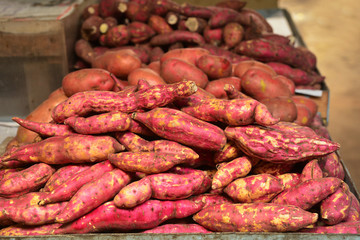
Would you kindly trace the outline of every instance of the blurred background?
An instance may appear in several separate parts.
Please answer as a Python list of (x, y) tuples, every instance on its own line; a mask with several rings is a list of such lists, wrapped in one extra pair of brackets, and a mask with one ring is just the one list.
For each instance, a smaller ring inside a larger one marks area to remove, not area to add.
[(319, 72), (326, 77), (325, 81), (330, 91), (330, 97), (328, 129), (333, 140), (340, 143), (341, 147), (339, 153), (359, 191), (360, 185), (360, 95), (360, 15), (357, 10), (360, 9), (360, 0), (354, 0), (331, 1), (325, 0), (278, 0), (278, 6), (287, 10), (290, 14), (307, 47), (317, 56)]

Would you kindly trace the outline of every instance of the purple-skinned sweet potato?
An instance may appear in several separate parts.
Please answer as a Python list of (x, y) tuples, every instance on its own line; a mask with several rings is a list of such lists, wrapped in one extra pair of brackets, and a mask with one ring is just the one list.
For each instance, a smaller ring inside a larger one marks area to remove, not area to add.
[(240, 149), (249, 156), (276, 163), (294, 163), (317, 158), (331, 153), (335, 151), (340, 147), (338, 143), (329, 140), (318, 136), (311, 136), (290, 132), (280, 131), (276, 129), (272, 129), (271, 127), (261, 127), (253, 125), (249, 125), (245, 126), (227, 127), (224, 131), (229, 140), (233, 140)]
[(126, 173), (119, 169), (115, 169), (105, 173), (94, 181), (89, 182), (81, 187), (75, 194), (68, 202), (67, 204), (62, 210), (56, 217), (56, 222), (63, 223), (70, 222), (88, 213), (97, 207), (106, 202), (112, 200), (117, 193), (126, 185), (130, 182), (130, 176)]
[(142, 123), (159, 136), (169, 140), (176, 141), (187, 146), (194, 146), (201, 149), (215, 150), (220, 150), (226, 143), (226, 138), (222, 129), (214, 125), (198, 119), (179, 110), (168, 108), (156, 108), (146, 112), (137, 112), (132, 114), (132, 118)]
[(284, 187), (280, 181), (276, 177), (269, 174), (259, 174), (255, 175), (252, 175), (236, 179), (230, 183), (225, 187), (223, 191), (231, 198), (236, 202), (241, 203), (269, 202), (278, 194), (283, 191)]
[(132, 230), (142, 230), (154, 228), (167, 220), (179, 218), (184, 218), (190, 216), (202, 209), (203, 203), (196, 203), (192, 201), (183, 199), (185, 200), (167, 201), (149, 200), (140, 205), (130, 209), (123, 209), (116, 207), (112, 201), (103, 204), (91, 212), (69, 224), (64, 225), (53, 232), (55, 234), (68, 234), (72, 233), (77, 234), (110, 231), (110, 230), (114, 231), (126, 232)]
[(64, 136), (68, 135), (73, 134), (75, 133), (73, 129), (69, 126), (68, 125), (52, 123), (44, 122), (36, 122), (16, 117), (13, 117), (12, 120), (16, 122), (22, 127), (32, 131), (38, 134), (43, 138), (54, 136)]
[(278, 122), (279, 120), (272, 117), (266, 106), (255, 100), (250, 98), (248, 99), (234, 99), (230, 100), (224, 99), (209, 99), (205, 100), (198, 104), (194, 106), (185, 107), (180, 110), (192, 116), (208, 122), (221, 122), (231, 126), (248, 125), (248, 124), (257, 123), (261, 125), (272, 125)]
[(342, 180), (337, 178), (329, 177), (324, 177), (326, 178), (309, 179), (305, 181), (301, 182), (295, 186), (287, 189), (282, 192), (278, 195), (272, 200), (273, 203), (291, 205), (297, 206), (305, 210), (309, 209), (324, 199), (328, 196), (336, 191), (342, 184)]
[(41, 192), (50, 192), (52, 191), (59, 186), (60, 186), (69, 178), (76, 174), (81, 172), (91, 167), (91, 165), (87, 164), (71, 164), (58, 168), (52, 175), (48, 180), (43, 188), (40, 189)]
[(147, 234), (150, 233), (163, 233), (167, 234), (172, 233), (174, 234), (179, 233), (211, 233), (211, 231), (210, 231), (198, 224), (192, 223), (188, 224), (184, 224), (178, 223), (180, 224), (171, 223), (167, 223), (169, 224), (164, 224), (159, 226), (152, 229), (146, 230), (142, 232)]
[(47, 164), (43, 163), (38, 163), (30, 166), (24, 169), (11, 174), (7, 178), (3, 178), (0, 182), (0, 196), (9, 198), (14, 197), (20, 196), (26, 193), (39, 190), (42, 187), (55, 171), (53, 167)]
[(318, 219), (318, 214), (309, 212), (295, 206), (274, 204), (272, 203), (249, 203), (241, 204), (226, 204), (216, 205), (205, 208), (194, 215), (193, 218), (197, 223), (212, 231), (221, 232), (293, 232), (315, 223)]
[(40, 206), (36, 205), (30, 206), (23, 208), (16, 206), (7, 207), (2, 211), (4, 211), (4, 215), (16, 223), (19, 223), (24, 225), (33, 226), (37, 226), (41, 225), (54, 223), (57, 215), (63, 210), (67, 203), (68, 202), (60, 202), (58, 203), (48, 204), (44, 206)]
[(36, 143), (28, 144), (18, 148), (17, 150), (0, 158), (4, 162), (12, 160), (29, 163), (38, 163), (40, 162), (50, 164), (84, 163), (91, 163), (103, 161), (107, 159), (108, 154), (125, 150), (124, 146), (123, 146), (113, 138), (109, 136), (93, 136), (89, 135), (73, 134), (74, 135), (62, 136), (56, 136), (48, 138)]
[(98, 178), (105, 173), (113, 170), (114, 166), (107, 160), (94, 164), (90, 168), (78, 173), (71, 177), (65, 182), (60, 186), (54, 189), (53, 191), (49, 192), (44, 196), (38, 201), (41, 206), (46, 204), (53, 203), (70, 200), (73, 195), (85, 184)]
[(123, 188), (119, 192), (114, 198), (114, 204), (119, 207), (126, 208), (130, 208), (138, 205), (146, 201), (151, 198), (162, 200), (172, 200), (185, 199), (193, 195), (202, 193), (209, 189), (210, 185), (205, 183), (208, 179), (206, 173), (200, 170), (195, 170), (195, 171), (183, 174), (171, 173), (162, 173), (149, 175), (137, 181), (131, 183)]
[(240, 157), (232, 160), (226, 163), (217, 169), (217, 170), (212, 180), (212, 189), (217, 189), (226, 187), (229, 184), (234, 180), (238, 178), (244, 177), (250, 173), (252, 166), (251, 162), (250, 162), (246, 156), (242, 157)]
[(104, 113), (87, 117), (79, 117), (73, 116), (66, 119), (64, 123), (72, 128), (76, 132), (80, 134), (88, 135), (105, 133), (120, 131), (126, 131), (130, 126), (131, 122), (131, 118), (127, 113), (119, 112), (110, 112), (108, 113)]

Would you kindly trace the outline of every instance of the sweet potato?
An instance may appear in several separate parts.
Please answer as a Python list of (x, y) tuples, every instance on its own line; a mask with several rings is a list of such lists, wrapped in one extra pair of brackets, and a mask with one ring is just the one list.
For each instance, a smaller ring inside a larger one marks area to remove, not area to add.
[(319, 158), (318, 163), (323, 172), (324, 176), (329, 177), (336, 177), (343, 180), (345, 179), (345, 171), (340, 159), (337, 153), (335, 152), (333, 153), (331, 153), (323, 157)]
[(236, 22), (230, 22), (225, 25), (223, 29), (223, 33), (224, 43), (227, 48), (227, 49), (231, 49), (241, 42), (243, 40), (244, 36), (244, 29), (242, 25)]
[(91, 43), (86, 40), (82, 39), (78, 39), (75, 43), (75, 47), (74, 48), (76, 56), (80, 58), (84, 63), (84, 64), (88, 64), (84, 67), (87, 68), (87, 65), (91, 64), (91, 63), (94, 59), (96, 55), (96, 53), (93, 48), (91, 44)]
[[(122, 189), (120, 191), (114, 198), (114, 204), (119, 207), (126, 208), (130, 208), (138, 205), (151, 198), (162, 200), (172, 200), (185, 199), (193, 195), (201, 194), (202, 193), (209, 189), (210, 185), (205, 183), (207, 175), (202, 170), (197, 170), (192, 172), (183, 174), (169, 173), (152, 174), (145, 177), (138, 181), (133, 182)], [(205, 188), (202, 187), (205, 184)]]
[(10, 198), (8, 197), (13, 197), (20, 196), (26, 193), (39, 190), (47, 181), (55, 171), (55, 169), (49, 165), (44, 163), (37, 163), (39, 164), (34, 164), (27, 168), (11, 174), (8, 178), (3, 178), (0, 182), (0, 196)]
[(171, 27), (165, 19), (165, 18), (159, 15), (156, 15), (154, 14), (150, 16), (148, 20), (148, 24), (157, 34), (161, 34), (171, 32), (173, 31), (172, 27)]
[(276, 42), (263, 39), (259, 38), (259, 39), (248, 40), (240, 42), (234, 49), (235, 53), (242, 54), (260, 61), (269, 62), (278, 62), (290, 65), (290, 66), (301, 69), (307, 71), (315, 69), (316, 65), (311, 57), (305, 52), (299, 48), (294, 46), (281, 44)]
[(212, 231), (223, 232), (287, 232), (296, 231), (317, 222), (318, 214), (305, 211), (295, 206), (287, 206), (270, 203), (251, 203), (241, 204), (237, 204), (224, 204), (211, 206), (200, 211), (193, 216), (193, 219), (199, 224)]
[(226, 186), (223, 191), (231, 198), (236, 202), (245, 203), (265, 202), (269, 202), (278, 194), (283, 191), (284, 187), (281, 183), (276, 177), (269, 174), (258, 174), (254, 175), (248, 176), (242, 178), (238, 178), (233, 181)]
[(75, 193), (66, 205), (62, 210), (56, 217), (56, 222), (63, 223), (70, 222), (88, 213), (102, 204), (108, 201), (113, 199), (116, 194), (125, 186), (130, 182), (130, 176), (126, 173), (119, 169), (115, 169), (105, 173), (101, 176), (95, 180), (84, 185)]
[(228, 141), (224, 147), (219, 151), (214, 154), (213, 159), (213, 160), (215, 164), (224, 162), (228, 162), (231, 160), (235, 159), (235, 158), (243, 156), (243, 154), (236, 146), (234, 142), (232, 141)]
[(313, 119), (318, 112), (318, 108), (319, 108), (316, 102), (310, 98), (305, 96), (299, 95), (293, 95), (292, 98), (294, 102), (298, 104), (302, 104), (306, 106), (310, 110), (311, 114), (311, 119)]
[(267, 72), (272, 76), (276, 76), (276, 72), (267, 64), (259, 61), (253, 60), (245, 60), (238, 63), (234, 64), (233, 75), (234, 75), (240, 78), (246, 73), (249, 69), (254, 67), (259, 68)]
[(206, 43), (216, 46), (220, 46), (223, 42), (223, 28), (211, 28), (207, 25), (204, 29), (203, 32), (204, 39)]
[(209, 92), (215, 96), (217, 98), (224, 99), (228, 99), (228, 96), (224, 88), (225, 84), (230, 84), (234, 86), (234, 90), (235, 89), (238, 91), (240, 91), (241, 87), (241, 79), (233, 76), (232, 77), (220, 78), (215, 80), (209, 81), (210, 82), (206, 85), (205, 90)]
[[(222, 129), (216, 126), (198, 119), (176, 109), (164, 108), (156, 108), (152, 110), (144, 113), (138, 112), (132, 114), (132, 118), (144, 124), (156, 134), (159, 136), (169, 140), (173, 140), (188, 146), (194, 146), (198, 148), (212, 150), (220, 150), (226, 143), (226, 139)], [(192, 137), (196, 135), (196, 138)]]
[(109, 161), (117, 167), (125, 171), (130, 172), (142, 172), (148, 174), (152, 174), (157, 173), (164, 172), (168, 170), (174, 166), (180, 164), (184, 164), (189, 161), (198, 159), (199, 155), (195, 152), (191, 154), (172, 153), (159, 151), (159, 152), (153, 151), (155, 152), (126, 152), (114, 154), (109, 154), (108, 157)]
[(16, 206), (7, 207), (3, 210), (6, 217), (7, 217), (16, 223), (19, 223), (24, 225), (33, 226), (37, 226), (41, 225), (54, 223), (56, 217), (64, 208), (67, 204), (67, 202), (61, 202), (59, 203), (49, 204), (45, 206), (30, 206), (25, 208), (21, 208)]
[(200, 34), (196, 32), (192, 32), (184, 30), (174, 30), (174, 31), (167, 33), (160, 34), (153, 36), (150, 40), (150, 44), (153, 46), (159, 46), (170, 45), (176, 42), (183, 42), (188, 44), (201, 45), (205, 43), (204, 37)]
[(318, 163), (318, 159), (314, 159), (305, 164), (304, 168), (302, 170), (300, 179), (301, 181), (305, 181), (309, 179), (320, 178), (324, 177), (323, 176), (323, 173)]
[(248, 156), (258, 158), (266, 161), (278, 163), (294, 163), (317, 158), (331, 153), (335, 151), (340, 147), (338, 143), (329, 140), (318, 136), (309, 136), (292, 132), (279, 131), (279, 130), (251, 125), (246, 126), (228, 127), (224, 130), (228, 139), (234, 141), (239, 148)]
[(75, 116), (67, 118), (64, 122), (65, 124), (70, 126), (75, 132), (86, 135), (87, 134), (97, 134), (113, 132), (118, 131), (125, 131), (129, 129), (131, 122), (130, 116), (128, 114), (120, 112), (110, 112), (108, 113), (104, 113), (87, 117), (75, 117)]
[(60, 186), (70, 178), (76, 174), (77, 174), (91, 167), (87, 164), (69, 164), (71, 165), (66, 165), (56, 170), (51, 176), (46, 183), (44, 187), (39, 190), (42, 192), (50, 192), (54, 190), (56, 188)]
[(145, 139), (134, 133), (127, 131), (123, 132), (118, 132), (114, 133), (114, 137), (123, 145), (124, 145), (127, 150), (131, 152), (151, 151), (153, 150), (153, 146), (152, 142)]
[[(212, 28), (216, 28), (223, 27), (228, 23), (233, 22), (237, 22), (243, 24), (245, 19), (243, 17), (239, 12), (233, 9), (227, 8), (217, 8), (217, 9), (218, 10), (214, 13), (213, 13), (208, 22), (209, 26)], [(214, 10), (215, 10), (216, 8), (211, 8)]]
[(130, 41), (130, 33), (128, 28), (127, 25), (123, 24), (119, 24), (119, 25), (113, 27), (108, 30), (106, 34), (102, 35), (99, 41), (101, 45), (111, 47), (116, 47), (123, 46), (129, 43)]
[(191, 64), (196, 65), (196, 63), (201, 56), (210, 54), (209, 53), (209, 51), (200, 47), (192, 47), (188, 48), (184, 48), (176, 49), (169, 51), (168, 51), (161, 57), (160, 62), (161, 63), (162, 63), (171, 58), (177, 58), (185, 61)]
[(205, 88), (209, 80), (208, 81), (208, 76), (200, 69), (194, 65), (191, 64), (183, 60), (176, 58), (171, 58), (161, 63), (160, 76), (168, 83), (174, 83), (179, 82), (185, 80), (193, 81), (201, 88)]
[(117, 1), (115, 0), (103, 0), (99, 1), (98, 9), (99, 11), (99, 15), (104, 18), (111, 16), (114, 16), (116, 11), (116, 5)]
[[(242, 99), (251, 98), (240, 91), (235, 88), (232, 84), (225, 84), (224, 87), (223, 87), (228, 99)], [(240, 87), (241, 89), (241, 85), (240, 83)]]
[(36, 201), (40, 204), (38, 205), (43, 205), (53, 203), (70, 200), (73, 195), (85, 184), (98, 178), (105, 173), (113, 170), (114, 166), (107, 160), (102, 162), (94, 164), (90, 168), (76, 174), (71, 177), (61, 185), (45, 195), (41, 197), (40, 201)]
[(97, 41), (101, 34), (99, 29), (104, 20), (99, 16), (94, 15), (89, 17), (81, 24), (80, 32), (82, 38), (87, 41), (93, 42)]
[(232, 73), (232, 66), (230, 62), (227, 58), (219, 56), (208, 54), (210, 55), (204, 55), (199, 58), (196, 62), (196, 66), (200, 69), (207, 75), (209, 79), (217, 79), (221, 78), (230, 77)]
[(282, 204), (292, 205), (297, 206), (305, 210), (309, 209), (324, 199), (328, 196), (336, 191), (342, 184), (342, 180), (337, 178), (329, 177), (324, 177), (326, 178), (309, 179), (305, 181), (301, 182), (297, 185), (284, 191), (275, 197), (272, 201), (273, 203)]
[(13, 117), (12, 120), (16, 122), (22, 127), (32, 131), (38, 134), (43, 138), (45, 138), (55, 136), (64, 136), (72, 134), (76, 134), (75, 133), (72, 128), (67, 125), (53, 123), (41, 122), (34, 122), (29, 120), (23, 119), (17, 117)]
[(212, 180), (212, 189), (224, 188), (234, 180), (241, 177), (245, 177), (251, 171), (252, 165), (248, 158), (244, 156), (245, 157), (240, 157), (230, 161), (226, 163), (219, 168), (217, 170)]
[(246, 6), (246, 2), (245, 1), (233, 0), (221, 0), (214, 5), (218, 7), (230, 8), (234, 10), (239, 11), (245, 7)]
[(48, 224), (37, 226), (25, 226), (21, 224), (14, 225), (4, 228), (0, 230), (0, 235), (3, 236), (26, 236), (47, 235), (51, 235), (54, 230), (55, 229), (61, 226), (62, 225), (58, 223), (54, 223), (52, 224)]
[(351, 199), (348, 194), (349, 190), (349, 188), (346, 183), (343, 183), (336, 191), (321, 201), (320, 206), (320, 215), (323, 221), (328, 225), (335, 225), (345, 220), (348, 216), (351, 205)]
[(293, 121), (297, 124), (303, 126), (310, 126), (311, 123), (313, 119), (313, 116), (311, 111), (306, 105), (299, 103), (294, 102), (297, 110), (297, 118)]
[(294, 122), (297, 118), (297, 109), (295, 104), (291, 97), (281, 96), (283, 97), (278, 96), (280, 97), (263, 98), (259, 101), (264, 104), (271, 113), (274, 118), (276, 118), (280, 119), (280, 121), (290, 122)]
[(323, 82), (325, 78), (326, 77), (322, 76), (314, 71), (305, 71), (301, 69), (292, 67), (286, 64), (277, 62), (268, 62), (270, 63), (266, 63), (273, 68), (278, 75), (282, 75), (287, 77), (293, 81), (295, 85), (314, 85), (314, 84)]
[(198, 17), (192, 16), (194, 17), (188, 17), (185, 22), (184, 24), (185, 24), (186, 29), (190, 31), (191, 32), (196, 32), (202, 34), (204, 30), (207, 25), (207, 20), (203, 18), (199, 17)]
[(190, 216), (199, 211), (202, 207), (203, 203), (198, 203), (188, 200), (165, 201), (153, 200), (149, 200), (140, 205), (130, 209), (123, 209), (116, 207), (112, 201), (105, 203), (89, 213), (71, 223), (62, 226), (53, 232), (55, 234), (83, 233), (102, 232), (112, 230), (120, 231), (124, 232), (125, 231), (146, 229), (150, 229), (155, 227), (167, 220), (179, 218), (184, 218)]
[(151, 85), (163, 84), (167, 84), (166, 83), (162, 77), (156, 72), (153, 70), (149, 68), (142, 68), (142, 67), (134, 70), (129, 73), (127, 80), (128, 81), (130, 85), (137, 85), (138, 81), (141, 79), (145, 80), (146, 81)]
[(244, 93), (249, 96), (259, 100), (266, 98), (285, 97), (290, 97), (293, 95), (288, 85), (284, 83), (280, 80), (275, 78), (269, 73), (257, 68), (250, 68), (242, 75), (241, 80), (241, 88)]
[[(67, 99), (67, 97), (64, 92), (62, 88), (58, 88), (49, 95), (47, 99), (46, 99), (29, 114), (25, 119), (26, 120), (37, 122), (51, 122), (52, 120), (51, 114), (54, 107), (61, 102)], [(19, 127), (13, 140), (7, 145), (7, 149), (14, 145), (25, 143), (32, 143), (39, 140), (39, 135), (32, 131), (22, 127)]]
[(0, 160), (4, 162), (11, 160), (15, 160), (28, 163), (38, 163), (57, 164), (99, 162), (107, 159), (107, 154), (121, 151), (125, 149), (122, 145), (113, 138), (109, 136), (97, 136), (74, 134), (75, 135), (61, 136), (56, 136), (45, 139), (40, 142), (25, 145), (17, 149), (17, 150), (10, 154), (0, 157)]
[(93, 90), (112, 90), (115, 85), (115, 79), (114, 81), (115, 76), (109, 72), (103, 69), (90, 68), (88, 69), (83, 69), (79, 70), (66, 74), (62, 80), (62, 87), (67, 97), (69, 97), (77, 92)]
[(85, 7), (82, 12), (81, 17), (84, 20), (88, 18), (90, 16), (95, 15), (99, 16), (99, 4), (97, 3), (93, 3), (95, 4), (91, 4)]
[(210, 99), (204, 100), (200, 103), (196, 105), (182, 108), (182, 111), (190, 115), (205, 121), (214, 122), (220, 122), (225, 123), (231, 126), (246, 125), (253, 123), (257, 123), (265, 126), (274, 124), (278, 122), (278, 119), (272, 117), (271, 113), (267, 110), (266, 106), (253, 99), (234, 99), (230, 100), (222, 99), (215, 99)]
[(224, 194), (205, 193), (203, 194), (197, 195), (189, 197), (188, 199), (193, 201), (196, 202), (203, 202), (204, 204), (203, 208), (205, 208), (214, 205), (226, 203), (233, 203), (233, 201), (228, 197)]
[(147, 230), (146, 230), (141, 233), (147, 233), (145, 234), (152, 233), (167, 233), (165, 234), (174, 233), (172, 234), (181, 233), (210, 233), (212, 232), (208, 230), (200, 225), (193, 223), (187, 224), (183, 224), (167, 223), (169, 224), (164, 224), (154, 228)]
[(99, 29), (102, 35), (106, 34), (112, 27), (114, 27), (118, 25), (118, 21), (117, 18), (116, 18), (112, 16), (109, 16), (104, 18), (104, 22), (100, 25)]
[(117, 77), (126, 79), (130, 72), (140, 67), (142, 62), (136, 54), (132, 50), (126, 49), (119, 49), (121, 50), (108, 51), (101, 55), (96, 57), (92, 63), (92, 68), (98, 68), (106, 70), (113, 74)]
[(284, 191), (285, 190), (292, 187), (298, 185), (296, 184), (300, 183), (300, 178), (301, 174), (299, 173), (286, 173), (276, 176), (281, 182), (284, 187)]
[(135, 44), (147, 41), (149, 39), (157, 33), (147, 24), (142, 22), (137, 21), (133, 21), (127, 25), (130, 35), (130, 41)]
[(142, 3), (139, 3), (135, 1), (130, 1), (126, 2), (126, 10), (125, 15), (130, 21), (134, 21), (147, 22), (152, 13), (153, 6), (151, 1), (146, 1)]

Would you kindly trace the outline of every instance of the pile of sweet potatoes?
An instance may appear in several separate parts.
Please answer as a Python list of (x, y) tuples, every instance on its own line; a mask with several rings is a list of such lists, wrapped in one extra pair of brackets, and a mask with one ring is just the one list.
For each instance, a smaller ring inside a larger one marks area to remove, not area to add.
[[(287, 39), (273, 34), (271, 28), (261, 15), (244, 7), (246, 3), (235, 0), (222, 1), (215, 6), (203, 7), (187, 4), (178, 4), (169, 0), (137, 0), (125, 1), (103, 0), (84, 10), (81, 37), (76, 45), (76, 51), (84, 66), (65, 76), (60, 89), (25, 119), (13, 118), (20, 126), (18, 134), (0, 157), (0, 236), (103, 233), (201, 233), (226, 232), (301, 232), (324, 233), (359, 233), (360, 221), (360, 203), (345, 181), (345, 171), (337, 153), (340, 145), (329, 138), (317, 113), (317, 105), (309, 99), (294, 94), (294, 89), (301, 84), (278, 69), (297, 68), (298, 73), (313, 73), (315, 66), (313, 55), (309, 51), (292, 46)], [(247, 49), (253, 44), (263, 44), (265, 52), (257, 52), (258, 47)], [(309, 115), (302, 115), (299, 106), (304, 106)]]

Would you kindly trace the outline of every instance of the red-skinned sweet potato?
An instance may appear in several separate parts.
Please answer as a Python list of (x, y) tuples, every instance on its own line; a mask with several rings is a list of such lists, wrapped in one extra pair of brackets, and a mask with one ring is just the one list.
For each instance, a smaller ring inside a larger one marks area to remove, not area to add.
[(258, 61), (248, 59), (250, 60), (245, 60), (238, 63), (234, 64), (233, 74), (238, 77), (241, 78), (250, 68), (254, 67), (259, 68), (267, 72), (272, 76), (275, 76), (276, 74), (276, 73), (270, 66), (265, 63)]
[(300, 178), (301, 174), (299, 173), (286, 173), (279, 175), (276, 177), (280, 180), (284, 187), (284, 191), (285, 190), (292, 187), (298, 185), (296, 184), (300, 183)]
[(89, 17), (81, 24), (81, 27), (80, 32), (82, 38), (87, 41), (93, 42), (97, 41), (101, 34), (99, 29), (104, 20), (99, 16), (94, 15)]
[(216, 46), (220, 46), (223, 42), (223, 28), (209, 28), (211, 27), (207, 25), (203, 31), (203, 35), (206, 43)]
[(290, 97), (282, 96), (284, 97), (280, 97), (264, 98), (259, 101), (264, 104), (268, 109), (271, 113), (274, 118), (276, 118), (280, 119), (280, 121), (290, 122), (294, 122), (296, 120), (297, 116), (297, 109), (295, 104), (291, 97)]
[(133, 21), (127, 25), (130, 35), (130, 41), (135, 44), (147, 41), (149, 39), (157, 33), (147, 24), (142, 22), (137, 21)]
[(200, 69), (207, 75), (209, 79), (217, 79), (221, 78), (230, 77), (232, 73), (232, 66), (230, 62), (227, 58), (219, 56), (208, 54), (210, 55), (204, 55), (199, 58), (196, 62), (196, 66)]
[(137, 68), (129, 73), (127, 80), (128, 81), (130, 85), (137, 85), (137, 84), (141, 78), (142, 79), (146, 81), (151, 85), (163, 84), (167, 84), (166, 83), (162, 77), (155, 71), (149, 68)]
[(176, 42), (182, 42), (190, 44), (201, 45), (205, 43), (204, 37), (200, 34), (196, 32), (192, 32), (184, 30), (174, 30), (174, 31), (167, 33), (160, 34), (156, 35), (150, 39), (150, 44), (153, 46), (159, 46), (170, 45)]
[(169, 224), (164, 224), (159, 226), (152, 229), (146, 230), (141, 233), (167, 233), (165, 234), (174, 233), (172, 234), (181, 233), (210, 233), (212, 232), (208, 230), (200, 225), (192, 223), (190, 224), (183, 224), (167, 223)]
[(318, 219), (318, 214), (305, 211), (295, 206), (287, 206), (270, 203), (253, 203), (241, 204), (223, 204), (211, 206), (200, 211), (193, 216), (193, 219), (199, 224), (212, 231), (223, 232), (287, 232), (296, 231), (315, 223)]
[(205, 49), (198, 47), (193, 47), (189, 48), (181, 48), (168, 51), (161, 57), (160, 62), (162, 63), (167, 60), (171, 58), (177, 58), (185, 61), (191, 64), (196, 65), (196, 63), (201, 56), (210, 54), (209, 53), (209, 51)]
[(256, 164), (251, 170), (251, 174), (270, 174), (274, 176), (278, 176), (286, 173), (290, 173), (294, 168), (294, 164), (273, 163), (271, 162), (261, 160), (256, 163)]
[(243, 40), (244, 36), (244, 29), (242, 25), (236, 22), (230, 22), (225, 25), (223, 29), (223, 34), (224, 42), (225, 46), (229, 49), (231, 49), (241, 42)]
[(95, 180), (84, 185), (75, 193), (66, 205), (62, 210), (56, 217), (56, 222), (63, 223), (70, 222), (88, 213), (102, 204), (114, 198), (115, 195), (125, 186), (130, 182), (130, 176), (126, 173), (119, 169), (115, 169), (105, 173), (101, 176)]
[(8, 227), (4, 228), (0, 230), (0, 235), (3, 236), (26, 236), (47, 235), (51, 235), (54, 230), (55, 229), (61, 226), (62, 225), (58, 223), (54, 223), (52, 224), (48, 224), (37, 226), (30, 226), (32, 227), (21, 225), (23, 224), (12, 225)]
[(75, 47), (74, 48), (76, 56), (80, 58), (86, 65), (83, 67), (87, 68), (87, 66), (88, 64), (89, 66), (96, 56), (96, 53), (93, 48), (91, 44), (86, 40), (82, 39), (78, 39), (75, 43)]
[(232, 51), (225, 49), (221, 47), (210, 44), (205, 44), (201, 47), (207, 50), (213, 55), (224, 57), (228, 59), (231, 63), (235, 64), (250, 59), (249, 57), (237, 54)]
[(301, 230), (301, 232), (308, 233), (328, 234), (359, 234), (360, 232), (359, 227), (360, 229), (360, 221), (356, 221), (352, 222), (347, 222), (341, 223), (331, 226), (318, 226), (311, 228), (305, 228)]
[(300, 179), (301, 181), (305, 181), (309, 179), (320, 178), (324, 177), (323, 176), (323, 173), (318, 163), (318, 159), (314, 159), (305, 164), (304, 168), (302, 170)]
[(69, 224), (64, 225), (60, 228), (56, 229), (52, 234), (86, 233), (110, 231), (108, 230), (125, 231), (146, 229), (150, 229), (155, 227), (167, 220), (179, 218), (184, 218), (190, 216), (199, 211), (202, 207), (203, 203), (198, 203), (188, 200), (165, 201), (153, 200), (149, 200), (140, 205), (130, 209), (123, 209), (116, 207), (112, 201), (106, 203), (100, 206), (91, 212)]
[[(150, 111), (142, 113), (138, 112), (132, 114), (132, 118), (144, 124), (156, 134), (159, 136), (169, 140), (173, 140), (188, 146), (193, 146), (204, 149), (213, 150), (220, 150), (226, 143), (226, 139), (221, 128), (206, 122), (202, 121), (183, 112), (175, 109), (165, 108), (157, 108)], [(196, 138), (192, 137), (196, 135)], [(167, 123), (171, 122), (171, 124)]]
[(212, 94), (217, 98), (224, 99), (228, 99), (228, 96), (224, 88), (226, 84), (230, 84), (235, 87), (234, 88), (235, 90), (240, 91), (241, 87), (241, 79), (237, 77), (231, 76), (233, 77), (220, 78), (215, 80), (209, 81), (205, 88), (206, 91), (211, 93)]
[(159, 15), (156, 15), (154, 14), (150, 16), (148, 20), (148, 24), (157, 34), (161, 34), (171, 32), (173, 31), (172, 27), (171, 27), (165, 19), (165, 18)]
[(323, 172), (324, 176), (329, 177), (336, 177), (343, 180), (345, 179), (345, 171), (338, 154), (335, 152), (334, 152), (323, 157), (318, 160), (318, 163)]

